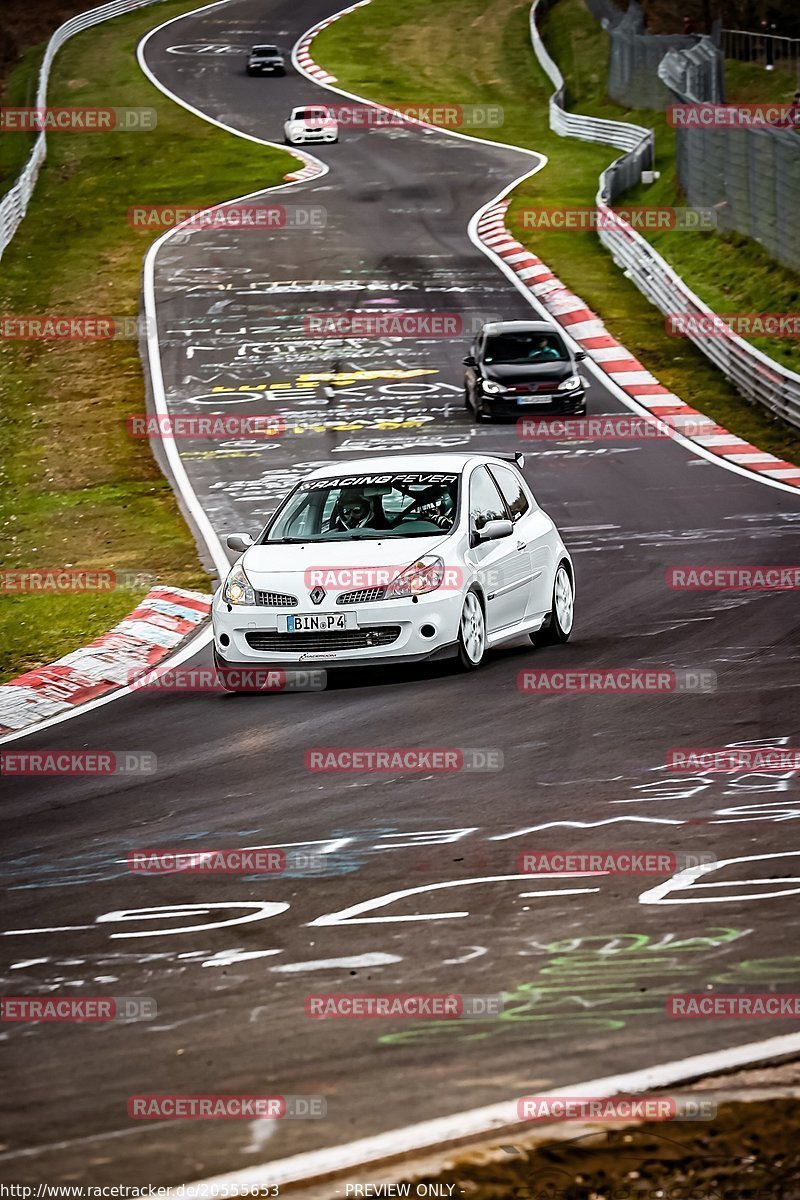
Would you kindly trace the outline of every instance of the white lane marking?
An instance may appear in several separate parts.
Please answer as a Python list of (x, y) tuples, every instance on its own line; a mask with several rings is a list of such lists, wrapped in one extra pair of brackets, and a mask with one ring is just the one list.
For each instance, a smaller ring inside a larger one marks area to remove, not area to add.
[(800, 857), (800, 851), (785, 851), (725, 859), (684, 869), (656, 886), (640, 894), (638, 902), (648, 905), (713, 903), (726, 903), (748, 901), (758, 901), (768, 898), (800, 893), (800, 886), (773, 892), (762, 892), (756, 895), (703, 896), (666, 899), (674, 891), (695, 891), (700, 888), (723, 887), (762, 886), (775, 883), (787, 883), (800, 884), (800, 877), (768, 877), (757, 879), (734, 880), (703, 884), (694, 882), (705, 875), (731, 865), (784, 858)]
[(174, 1138), (175, 1124), (174, 1119), (160, 1122), (143, 1122), (141, 1127), (128, 1127), (99, 1134), (90, 1135), (8, 1152), (0, 1154), (0, 1162), (21, 1158), (35, 1158), (42, 1154), (68, 1149), (72, 1147), (131, 1135), (151, 1132), (155, 1128), (171, 1128)]
[(277, 955), (283, 951), (274, 949), (247, 951), (242, 949), (221, 950), (202, 962), (202, 967), (208, 967), (227, 966), (242, 962)]
[(462, 955), (464, 956), (443, 960), (443, 965), (459, 965), (473, 960), (484, 955), (488, 952), (488, 948), (480, 946), (472, 946), (469, 953)]
[[(548, 161), (547, 156), (536, 151), (435, 126), (407, 117), (409, 122), (451, 137), (459, 138), (530, 156), (539, 160), (538, 165), (532, 170), (513, 180), (474, 214), (468, 226), (468, 235), (475, 246), (495, 263), (532, 307), (545, 320), (553, 320), (552, 314), (534, 297), (514, 270), (484, 242), (478, 232), (478, 226), (490, 210), (498, 207), (517, 186), (544, 167)], [(675, 431), (670, 431), (669, 438), (694, 455), (747, 479), (797, 496), (797, 488), (766, 475), (751, 472), (712, 453)], [(297, 59), (297, 49), (312, 35), (351, 9), (347, 8), (312, 27), (301, 37), (293, 50), (292, 59), (296, 69), (318, 87), (338, 94), (386, 112), (398, 111), (381, 104), (327, 83), (322, 83), (307, 71)], [(646, 417), (654, 417), (650, 410), (630, 396), (588, 356), (584, 365), (601, 385), (631, 411)], [(578, 325), (559, 327), (574, 351), (583, 347), (575, 341)], [(584, 336), (588, 336), (593, 330), (581, 326)], [(591, 321), (586, 323), (587, 327), (603, 323)]]
[[(172, 101), (198, 117), (237, 137), (291, 153), (307, 166), (319, 167), (318, 179), (329, 172), (328, 166), (316, 157), (296, 148), (289, 148), (241, 131), (205, 114), (184, 101), (160, 82), (144, 61), (144, 47), (151, 37), (174, 22), (225, 4), (229, 0), (216, 0), (211, 4), (171, 19), (148, 32), (137, 45), (137, 58), (141, 69), (152, 84)], [(148, 356), (155, 409), (161, 415), (168, 415), (157, 333), (154, 281), (155, 260), (162, 245), (182, 229), (182, 224), (168, 230), (149, 247), (144, 262), (143, 292), (147, 327)], [(175, 483), (222, 578), (228, 573), (229, 561), (221, 543), (195, 493), (173, 441), (164, 438), (163, 447), (173, 472)], [(37, 733), (129, 695), (134, 689), (124, 686), (111, 693), (78, 706), (73, 710), (53, 716), (28, 729), (0, 737), (0, 745)], [(159, 668), (171, 669), (194, 656), (212, 641), (210, 625), (190, 641), (182, 651), (161, 661)], [(203, 211), (209, 211), (263, 195), (267, 192), (280, 191), (295, 187), (309, 180), (295, 180), (224, 201)]]
[[(387, 906), (395, 901), (417, 895), (479, 884), (520, 880), (530, 882), (539, 879), (571, 879), (603, 876), (610, 873), (605, 871), (572, 871), (568, 872), (533, 872), (443, 881), (395, 891), (352, 905), (333, 913), (328, 913), (307, 923), (310, 927), (378, 923), (396, 923), (464, 918), (469, 915), (468, 910), (398, 916), (362, 917), (362, 913)], [(549, 896), (563, 894), (573, 894), (577, 890), (597, 891), (597, 889), (554, 889), (525, 895)]]
[(285, 964), (272, 967), (271, 971), (275, 973), (299, 973), (310, 971), (343, 968), (357, 969), (363, 967), (371, 967), (395, 963), (403, 961), (402, 956), (377, 952), (371, 952), (355, 956), (315, 960)]
[[(455, 1143), (508, 1131), (508, 1137), (528, 1131), (532, 1123), (519, 1120), (516, 1099), (392, 1130), (346, 1144), (306, 1153), (194, 1182), (206, 1185), (226, 1185), (237, 1188), (278, 1186), (301, 1181), (307, 1182), (390, 1159), (422, 1152), (433, 1152)], [(588, 1081), (549, 1091), (551, 1096), (607, 1096), (642, 1092), (688, 1081), (705, 1075), (800, 1052), (800, 1034), (796, 1033), (664, 1063), (645, 1069)], [(175, 1197), (171, 1190), (166, 1196)]]

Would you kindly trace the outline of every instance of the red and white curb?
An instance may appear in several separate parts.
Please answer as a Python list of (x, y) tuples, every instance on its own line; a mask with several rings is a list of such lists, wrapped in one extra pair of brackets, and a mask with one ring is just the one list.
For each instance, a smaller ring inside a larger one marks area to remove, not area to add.
[(478, 239), (515, 273), (530, 293), (586, 352), (600, 369), (633, 400), (676, 431), (711, 454), (741, 468), (800, 488), (800, 467), (780, 459), (736, 436), (668, 390), (630, 351), (608, 332), (601, 318), (587, 307), (586, 303), (562, 284), (546, 264), (515, 238), (506, 228), (505, 217), (510, 201), (505, 199), (492, 205), (484, 212), (477, 225)]
[(301, 159), (305, 165), (298, 170), (287, 173), (284, 177), (285, 181), (303, 182), (327, 173), (327, 169), (321, 161), (293, 146), (290, 150), (292, 154)]
[(18, 732), (127, 685), (132, 677), (155, 666), (198, 630), (210, 613), (211, 599), (209, 595), (177, 588), (155, 587), (129, 615), (109, 632), (49, 665), (27, 673), (0, 687), (0, 734)]
[(368, 4), (371, 0), (358, 0), (360, 1), (321, 21), (305, 34), (297, 43), (294, 50), (293, 57), (308, 75), (318, 82), (325, 84), (336, 82), (336, 77), (323, 69), (312, 59), (309, 50), (310, 45), (318, 33), (344, 16)]

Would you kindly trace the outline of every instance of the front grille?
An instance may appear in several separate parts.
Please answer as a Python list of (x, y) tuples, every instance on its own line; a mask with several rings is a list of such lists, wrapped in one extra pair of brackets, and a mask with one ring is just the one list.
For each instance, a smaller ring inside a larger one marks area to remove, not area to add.
[(296, 633), (267, 631), (245, 633), (246, 640), (251, 649), (259, 651), (273, 651), (296, 652), (300, 650), (315, 651), (329, 651), (363, 649), (391, 644), (398, 639), (402, 628), (398, 625), (365, 627), (355, 630)]
[(273, 608), (292, 607), (297, 607), (299, 602), (297, 598), (293, 595), (280, 593), (269, 591), (255, 591), (256, 605)]
[(527, 395), (539, 393), (550, 393), (558, 390), (558, 381), (545, 381), (539, 383), (531, 384), (513, 385), (508, 388), (508, 391), (516, 395)]
[(374, 587), (372, 588), (352, 591), (341, 594), (337, 599), (337, 605), (363, 604), (373, 602), (385, 599), (386, 587)]

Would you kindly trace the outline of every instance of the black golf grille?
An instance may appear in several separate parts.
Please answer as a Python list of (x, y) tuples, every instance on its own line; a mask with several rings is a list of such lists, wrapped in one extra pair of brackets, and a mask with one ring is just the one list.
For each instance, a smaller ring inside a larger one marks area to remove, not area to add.
[(337, 605), (354, 605), (374, 602), (385, 599), (386, 587), (375, 587), (373, 588), (352, 591), (341, 594), (337, 599)]
[(401, 627), (397, 625), (390, 626), (364, 627), (356, 630), (295, 633), (270, 631), (256, 631), (245, 633), (246, 641), (251, 648), (258, 651), (274, 651), (295, 652), (299, 650), (316, 651), (328, 651), (362, 649), (392, 644), (400, 635)]
[(298, 598), (292, 595), (268, 591), (255, 591), (257, 605), (271, 608), (288, 607), (297, 607), (298, 603)]

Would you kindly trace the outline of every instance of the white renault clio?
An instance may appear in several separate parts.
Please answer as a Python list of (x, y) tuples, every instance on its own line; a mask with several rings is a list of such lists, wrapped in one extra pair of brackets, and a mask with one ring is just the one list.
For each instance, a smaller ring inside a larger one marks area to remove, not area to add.
[(536, 643), (566, 642), (573, 625), (574, 572), (572, 561), (552, 520), (538, 505), (522, 474), (523, 457), (464, 453), (377, 457), (328, 465), (305, 476), (277, 509), (255, 541), (246, 533), (228, 536), (228, 547), (243, 552), (215, 595), (212, 610), (215, 661), (222, 677), (250, 667), (323, 667), (327, 669), (456, 657), (464, 670), (479, 668), (488, 648), (526, 634)]

